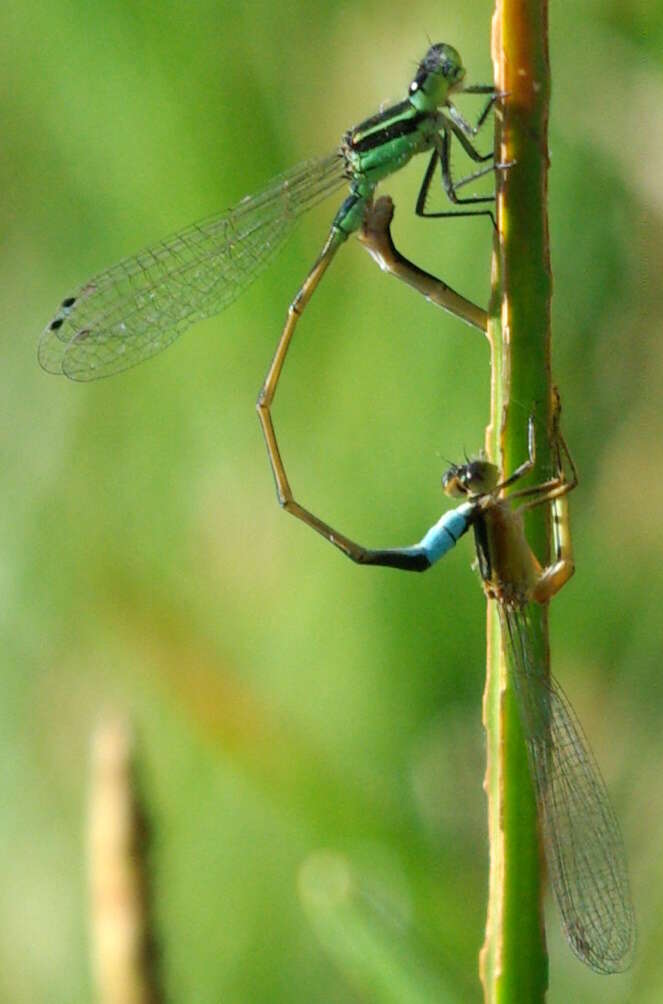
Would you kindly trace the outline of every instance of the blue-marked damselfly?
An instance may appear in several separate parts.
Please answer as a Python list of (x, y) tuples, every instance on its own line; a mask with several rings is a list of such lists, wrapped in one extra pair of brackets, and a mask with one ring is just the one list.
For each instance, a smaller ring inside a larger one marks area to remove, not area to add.
[[(449, 552), (468, 530), (473, 529), (480, 574), (487, 597), (497, 604), (502, 642), (511, 676), (527, 751), (547, 865), (567, 940), (576, 955), (597, 972), (611, 973), (623, 970), (630, 963), (635, 939), (635, 926), (624, 848), (618, 824), (603, 779), (576, 716), (561, 687), (535, 654), (534, 605), (546, 603), (568, 581), (574, 570), (568, 512), (567, 495), (577, 484), (577, 472), (558, 426), (558, 409), (554, 424), (555, 472), (544, 483), (503, 494), (533, 469), (535, 461), (534, 420), (529, 423), (529, 457), (511, 475), (500, 482), (497, 466), (481, 459), (450, 467), (442, 477), (445, 493), (465, 500), (446, 514), (412, 547), (369, 550), (328, 528), (328, 539), (358, 564), (387, 566), (410, 571), (425, 571)], [(555, 554), (551, 564), (541, 568), (524, 535), (523, 512), (539, 505), (551, 505)]]

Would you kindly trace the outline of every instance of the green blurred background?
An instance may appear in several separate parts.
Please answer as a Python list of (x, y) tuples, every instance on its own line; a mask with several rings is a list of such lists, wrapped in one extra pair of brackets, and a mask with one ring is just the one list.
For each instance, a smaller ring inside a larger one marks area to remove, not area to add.
[[(458, 46), (472, 81), (490, 81), (490, 3), (183, 3), (42, 2), (4, 5), (0, 18), (2, 140), (3, 506), (1, 566), (2, 640), (0, 998), (14, 1002), (95, 1000), (90, 972), (85, 827), (91, 730), (107, 709), (131, 715), (139, 737), (141, 783), (151, 815), (154, 909), (168, 1000), (201, 1002), (480, 1001), (476, 956), (483, 937), (487, 876), (482, 711), (485, 606), (467, 541), (426, 577), (356, 567), (277, 507), (253, 404), (291, 298), (321, 244), (335, 201), (315, 209), (268, 272), (222, 317), (199, 325), (162, 356), (115, 379), (84, 387), (43, 374), (36, 363), (36, 339), (61, 299), (97, 270), (190, 222), (231, 204), (298, 160), (332, 149), (345, 129), (403, 92), (430, 38)], [(552, 9), (551, 228), (554, 275), (554, 375), (563, 392), (566, 431), (583, 479), (571, 503), (578, 573), (552, 609), (553, 664), (590, 736), (623, 826), (639, 923), (638, 956), (630, 973), (605, 979), (583, 969), (563, 943), (555, 907), (548, 904), (552, 1002), (660, 1001), (663, 997), (661, 598), (663, 594), (661, 453), (663, 176), (663, 10), (640, 0), (580, 0)], [(488, 415), (489, 359), (484, 339), (381, 274), (353, 239), (340, 254), (300, 328), (274, 411), (295, 495), (339, 529), (372, 546), (412, 543), (439, 516), (444, 460), (480, 448)], [(479, 303), (487, 300), (491, 234), (486, 220), (425, 223), (411, 213), (424, 165), (416, 162), (385, 187), (396, 199), (395, 239), (406, 253)], [(319, 888), (346, 862), (366, 895), (338, 927)]]

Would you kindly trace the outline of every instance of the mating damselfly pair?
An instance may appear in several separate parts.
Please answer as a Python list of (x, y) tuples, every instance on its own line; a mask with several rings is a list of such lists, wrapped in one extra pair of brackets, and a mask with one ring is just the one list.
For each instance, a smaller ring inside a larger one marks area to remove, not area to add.
[[(486, 593), (497, 602), (529, 756), (548, 865), (567, 936), (575, 954), (599, 972), (623, 969), (632, 948), (634, 927), (622, 842), (604, 785), (568, 701), (533, 658), (528, 603), (545, 601), (565, 583), (572, 569), (565, 496), (575, 483), (575, 472), (555, 420), (556, 469), (543, 485), (521, 489), (504, 501), (501, 492), (532, 469), (535, 432), (530, 422), (530, 456), (513, 475), (500, 483), (496, 468), (482, 460), (451, 468), (445, 476), (445, 491), (467, 498), (458, 508), (444, 515), (416, 547), (369, 551), (340, 534), (294, 500), (281, 457), (271, 417), (271, 406), (295, 326), (337, 250), (356, 231), (381, 266), (478, 329), (486, 330), (486, 313), (399, 255), (389, 236), (392, 205), (384, 199), (373, 202), (377, 184), (406, 165), (417, 153), (431, 153), (416, 205), (416, 214), (427, 217), (489, 213), (485, 196), (458, 195), (463, 184), (505, 165), (494, 165), (492, 152), (481, 155), (472, 141), (499, 96), (490, 85), (466, 86), (462, 58), (450, 45), (431, 45), (411, 82), (405, 100), (375, 114), (346, 133), (341, 144), (330, 156), (302, 163), (232, 209), (188, 228), (89, 280), (75, 295), (65, 298), (41, 339), (38, 356), (45, 370), (83, 382), (123, 371), (164, 349), (197, 320), (213, 316), (230, 304), (263, 269), (291, 231), (298, 217), (346, 184), (350, 191), (335, 216), (321, 252), (289, 308), (286, 322), (258, 399), (258, 410), (280, 503), (357, 562), (423, 571), (444, 555), (469, 528), (473, 527)], [(555, 514), (557, 560), (550, 568), (541, 569), (528, 546), (512, 498), (527, 506), (550, 503)], [(467, 122), (450, 99), (459, 91), (489, 96), (475, 127)], [(450, 153), (455, 140), (476, 163), (489, 163), (458, 182), (452, 177)], [(427, 199), (438, 165), (443, 187), (455, 209), (428, 212)], [(565, 477), (564, 460), (571, 466), (572, 478)]]

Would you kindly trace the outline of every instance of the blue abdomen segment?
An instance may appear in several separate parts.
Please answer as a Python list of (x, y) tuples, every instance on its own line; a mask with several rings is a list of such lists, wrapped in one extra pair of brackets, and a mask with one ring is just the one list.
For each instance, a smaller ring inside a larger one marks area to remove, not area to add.
[(435, 525), (431, 527), (419, 543), (411, 547), (374, 550), (360, 548), (357, 556), (352, 559), (361, 564), (391, 567), (403, 570), (420, 572), (425, 571), (454, 547), (459, 538), (470, 528), (472, 515), (475, 509), (474, 503), (464, 503), (451, 512), (446, 512)]
[(473, 510), (472, 503), (465, 503), (451, 511), (445, 513), (435, 525), (431, 527), (419, 543), (408, 551), (424, 553), (431, 565), (437, 561), (453, 548), (459, 539), (468, 529), (470, 524), (469, 517)]

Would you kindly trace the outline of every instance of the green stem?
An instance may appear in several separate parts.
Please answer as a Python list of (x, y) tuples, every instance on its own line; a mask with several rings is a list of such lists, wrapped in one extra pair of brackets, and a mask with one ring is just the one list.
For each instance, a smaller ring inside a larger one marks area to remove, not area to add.
[[(550, 460), (548, 440), (551, 394), (550, 363), (550, 312), (551, 280), (546, 209), (548, 156), (547, 143), (549, 84), (547, 0), (497, 0), (493, 24), (493, 56), (497, 88), (508, 93), (497, 119), (497, 150), (500, 163), (514, 163), (503, 175), (498, 194), (497, 214), (498, 228), (493, 264), (493, 295), (489, 333), (492, 351), (491, 425), (487, 431), (487, 451), (510, 474), (527, 455), (527, 423), (531, 413), (536, 419), (537, 461), (531, 483), (543, 480)], [(501, 648), (499, 626), (493, 602), (488, 603), (488, 649), (484, 717), (487, 740), (487, 790), (490, 846), (489, 900), (485, 940), (480, 959), (485, 1000), (491, 1004), (533, 1004), (544, 1000), (547, 987), (547, 961), (542, 909), (542, 878), (535, 802), (517, 709)], [(528, 515), (526, 529), (529, 542), (541, 562), (548, 557), (548, 529), (546, 513), (540, 508)], [(545, 609), (532, 610), (534, 654), (548, 665), (547, 617)]]

